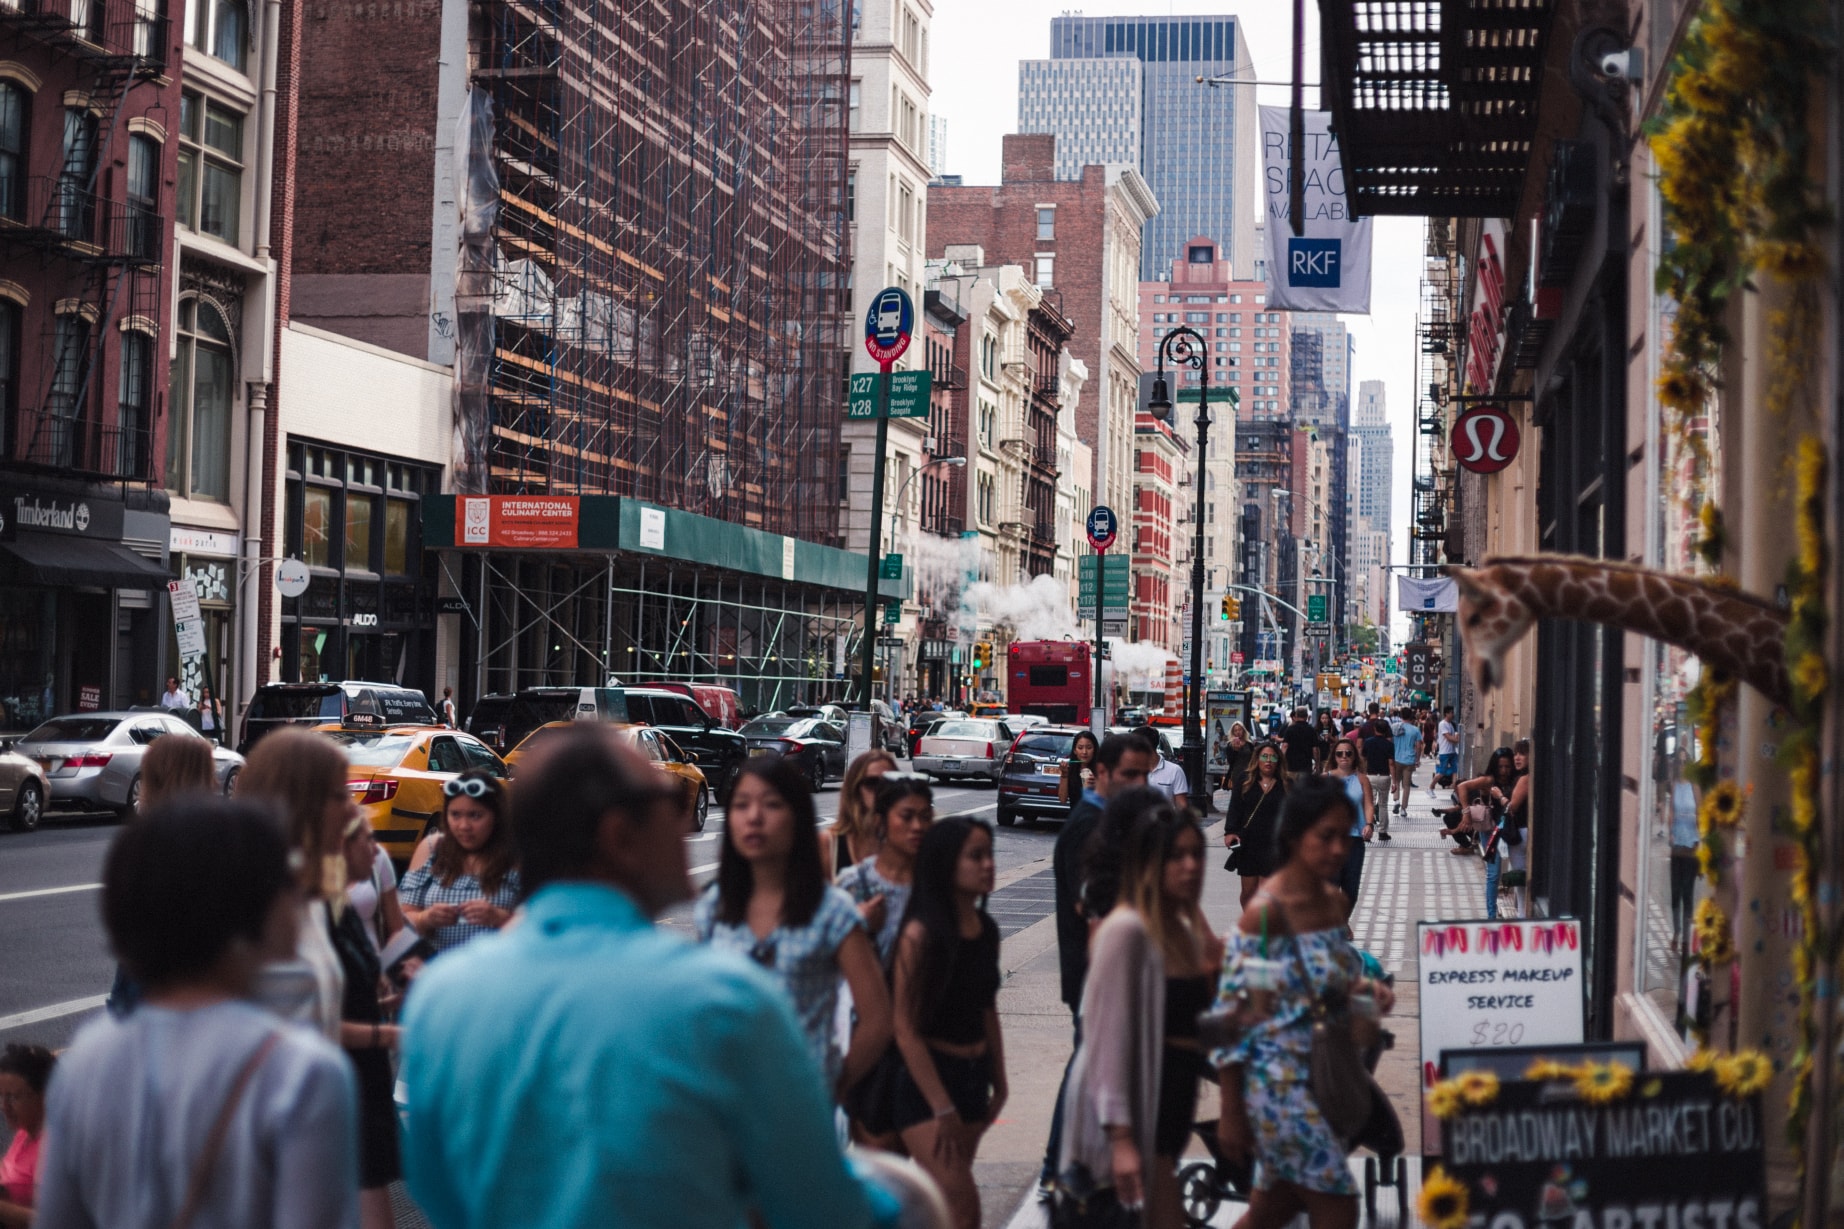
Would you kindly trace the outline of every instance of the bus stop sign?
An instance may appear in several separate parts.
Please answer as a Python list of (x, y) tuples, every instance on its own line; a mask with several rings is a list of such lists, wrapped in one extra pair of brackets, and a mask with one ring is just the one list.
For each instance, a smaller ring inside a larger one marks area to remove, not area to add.
[(866, 348), (871, 357), (886, 368), (909, 349), (915, 322), (913, 302), (908, 294), (899, 287), (886, 287), (873, 297), (865, 322)]
[(1118, 521), (1112, 510), (1106, 506), (1096, 506), (1088, 515), (1086, 522), (1087, 535), (1091, 545), (1097, 552), (1106, 551), (1117, 539)]

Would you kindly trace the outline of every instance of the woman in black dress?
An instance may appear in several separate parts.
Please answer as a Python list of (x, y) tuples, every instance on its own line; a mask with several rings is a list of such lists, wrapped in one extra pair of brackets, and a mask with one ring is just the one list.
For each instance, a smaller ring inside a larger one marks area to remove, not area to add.
[[(360, 1229), (386, 1229), (394, 1223), (388, 1188), (402, 1176), (391, 1052), (399, 1044), (399, 1026), (386, 1022), (379, 992), (380, 956), (359, 910), (345, 906), (334, 911), (328, 930), (345, 978), (339, 1037), (357, 1076), (360, 1155)], [(343, 850), (350, 873), (370, 873), (374, 847), (365, 818), (359, 816), (348, 822)]]
[(1240, 899), (1244, 909), (1259, 887), (1261, 879), (1273, 874), (1277, 866), (1275, 833), (1281, 806), (1288, 788), (1284, 758), (1278, 744), (1265, 742), (1257, 747), (1248, 770), (1234, 794), (1225, 827), (1224, 842), (1233, 852), (1234, 866), (1241, 878)]

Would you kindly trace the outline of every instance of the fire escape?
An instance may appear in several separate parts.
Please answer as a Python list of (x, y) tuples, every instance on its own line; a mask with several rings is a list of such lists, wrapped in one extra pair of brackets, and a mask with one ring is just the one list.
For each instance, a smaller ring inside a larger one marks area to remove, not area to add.
[[(35, 263), (49, 275), (52, 304), (37, 342), (41, 388), (22, 401), (12, 422), (0, 422), (0, 457), (15, 464), (110, 480), (151, 484), (159, 471), (152, 453), (153, 425), (164, 390), (152, 388), (154, 337), (140, 370), (140, 388), (127, 388), (114, 422), (105, 420), (102, 368), (105, 337), (117, 321), (133, 321), (151, 334), (162, 317), (160, 287), (168, 221), (158, 211), (159, 161), (143, 166), (131, 155), (125, 177), (111, 164), (119, 142), (126, 140), (129, 95), (140, 85), (154, 89), (167, 70), (169, 20), (139, 0), (0, 0), (0, 48), (35, 47), (54, 61), (74, 64), (79, 72), (77, 95), (87, 93), (87, 106), (66, 103), (62, 162), (55, 174), (30, 175), (0, 186), (0, 246), (12, 261)], [(154, 105), (136, 113), (172, 132), (164, 105)]]

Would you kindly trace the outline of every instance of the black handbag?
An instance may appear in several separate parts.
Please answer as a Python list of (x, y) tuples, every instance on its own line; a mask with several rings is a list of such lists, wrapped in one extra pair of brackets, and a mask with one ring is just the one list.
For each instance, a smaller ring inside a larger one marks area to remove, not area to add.
[(894, 1104), (898, 1077), (903, 1068), (903, 1059), (897, 1046), (893, 1041), (876, 1063), (841, 1096), (841, 1107), (852, 1121), (857, 1123), (872, 1135), (887, 1135), (893, 1130)]
[(1056, 1182), (1050, 1206), (1050, 1229), (1139, 1229), (1142, 1223), (1141, 1213), (1121, 1205), (1114, 1186), (1097, 1186), (1085, 1165), (1076, 1162)]

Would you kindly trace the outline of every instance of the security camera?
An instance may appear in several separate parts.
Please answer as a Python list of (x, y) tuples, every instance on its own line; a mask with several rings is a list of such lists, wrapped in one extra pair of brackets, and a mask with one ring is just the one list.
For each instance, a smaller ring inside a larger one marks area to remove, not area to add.
[(1643, 51), (1638, 48), (1630, 48), (1620, 51), (1607, 53), (1601, 56), (1599, 63), (1601, 74), (1607, 77), (1640, 80), (1643, 75)]

